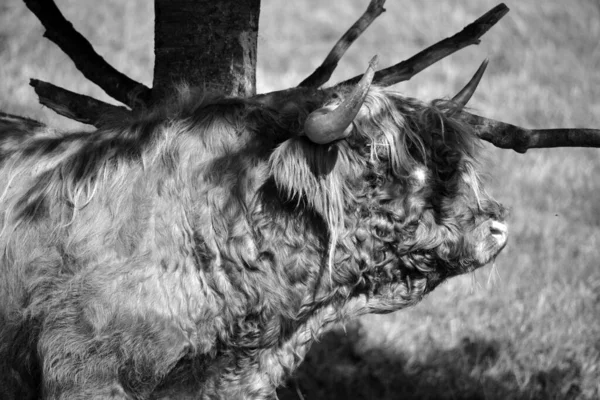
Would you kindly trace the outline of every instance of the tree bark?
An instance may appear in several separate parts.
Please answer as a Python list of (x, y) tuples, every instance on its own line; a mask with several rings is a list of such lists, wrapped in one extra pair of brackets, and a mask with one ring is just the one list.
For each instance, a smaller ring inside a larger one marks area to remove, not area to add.
[(256, 65), (258, 24), (261, 0), (155, 0), (155, 61), (152, 97), (154, 101), (159, 101), (178, 84), (184, 83), (233, 96), (249, 97), (256, 93)]

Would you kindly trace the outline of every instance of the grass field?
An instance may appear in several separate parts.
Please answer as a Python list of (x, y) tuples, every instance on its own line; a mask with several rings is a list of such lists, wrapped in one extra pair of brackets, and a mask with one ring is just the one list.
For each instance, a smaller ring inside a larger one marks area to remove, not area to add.
[[(471, 275), (450, 280), (415, 308), (384, 316), (369, 316), (327, 336), (313, 349), (297, 376), (278, 394), (285, 399), (600, 399), (600, 149), (533, 150), (523, 155), (485, 145), (483, 165), (490, 177), (487, 189), (512, 209), (509, 244), (493, 267), (487, 267)], [(449, 96), (462, 86), (485, 57), (490, 58), (490, 67), (470, 106), (483, 115), (528, 127), (600, 127), (600, 3), (596, 0), (522, 0), (507, 2), (512, 11), (484, 37), (481, 44), (461, 51), (397, 87), (406, 94), (426, 100)], [(369, 1), (339, 0), (332, 2), (263, 0), (259, 46), (258, 89), (264, 91), (294, 86), (318, 66), (336, 40), (363, 11)], [(42, 38), (43, 29), (19, 0), (4, 0), (0, 5), (0, 110), (22, 114), (71, 129), (78, 126), (40, 107), (28, 83), (30, 77), (47, 80), (76, 91), (109, 100), (98, 88), (84, 79), (57, 47)], [(488, 0), (389, 0), (386, 11), (349, 51), (332, 80), (337, 81), (362, 72), (371, 56), (379, 53), (381, 66), (389, 66), (454, 33), (498, 3)], [(148, 0), (58, 0), (59, 7), (114, 67), (150, 86), (153, 63), (152, 1)]]

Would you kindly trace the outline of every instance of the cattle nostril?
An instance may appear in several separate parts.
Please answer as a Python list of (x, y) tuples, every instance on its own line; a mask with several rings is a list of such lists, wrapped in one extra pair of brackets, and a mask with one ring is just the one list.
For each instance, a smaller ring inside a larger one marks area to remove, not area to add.
[(495, 237), (499, 242), (503, 242), (506, 241), (507, 233), (507, 226), (504, 224), (500, 222), (496, 221), (492, 221), (490, 227), (490, 231), (491, 235)]
[(503, 231), (502, 230), (497, 228), (498, 227), (491, 227), (490, 230), (493, 235), (499, 235), (503, 233)]

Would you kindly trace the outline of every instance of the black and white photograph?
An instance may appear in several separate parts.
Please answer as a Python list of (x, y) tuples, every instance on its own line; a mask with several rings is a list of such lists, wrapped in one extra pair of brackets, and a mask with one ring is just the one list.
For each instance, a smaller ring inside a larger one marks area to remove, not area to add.
[(600, 2), (596, 0), (331, 0), (0, 0), (0, 400), (600, 400)]

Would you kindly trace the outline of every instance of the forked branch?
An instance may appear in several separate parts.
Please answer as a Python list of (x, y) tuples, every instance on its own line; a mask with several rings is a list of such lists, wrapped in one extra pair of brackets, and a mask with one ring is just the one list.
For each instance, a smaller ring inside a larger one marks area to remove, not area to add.
[[(467, 46), (480, 43), (480, 38), (505, 15), (508, 13), (509, 9), (505, 4), (501, 3), (464, 28), (462, 31), (453, 36), (440, 41), (424, 50), (412, 57), (393, 66), (380, 70), (375, 74), (374, 83), (383, 86), (390, 86), (397, 83), (411, 79), (413, 76), (442, 59)], [(341, 83), (344, 84), (355, 84), (361, 79), (362, 75), (359, 75)]]
[(64, 53), (71, 58), (77, 67), (86, 78), (100, 86), (108, 95), (132, 108), (146, 105), (150, 99), (151, 89), (131, 79), (111, 66), (96, 52), (92, 46), (73, 26), (62, 14), (53, 0), (24, 0), (25, 4), (37, 17), (46, 29), (44, 36), (59, 46)]
[(348, 30), (338, 41), (320, 66), (308, 77), (297, 86), (302, 87), (311, 87), (315, 88), (319, 87), (328, 81), (337, 66), (339, 61), (351, 45), (370, 25), (375, 19), (385, 11), (383, 7), (385, 0), (371, 0), (370, 4), (365, 12)]
[(34, 79), (30, 79), (30, 84), (34, 89), (39, 98), (41, 104), (66, 117), (84, 123), (99, 126), (103, 120), (103, 116), (121, 114), (125, 115), (131, 112), (124, 107), (116, 106), (100, 101), (91, 97), (75, 93), (46, 82)]

